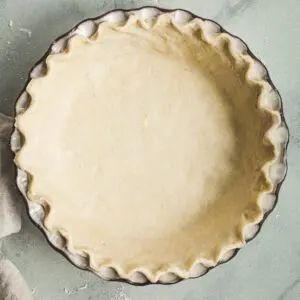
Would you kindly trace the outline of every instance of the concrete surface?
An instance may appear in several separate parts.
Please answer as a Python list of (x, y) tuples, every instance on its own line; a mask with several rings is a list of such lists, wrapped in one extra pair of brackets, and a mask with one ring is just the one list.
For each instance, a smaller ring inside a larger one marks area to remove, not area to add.
[(122, 283), (108, 283), (87, 272), (78, 270), (50, 247), (39, 230), (35, 228), (24, 214), (22, 231), (4, 240), (5, 255), (15, 263), (25, 277), (37, 300), (57, 300), (64, 299), (87, 300), (97, 299), (104, 300), (262, 300), (300, 300), (300, 200), (299, 184), (300, 180), (300, 92), (299, 88), (300, 68), (300, 41), (299, 37), (300, 19), (300, 4), (299, 0), (161, 0), (154, 1), (116, 0), (112, 1), (94, 0), (87, 1), (73, 0), (0, 0), (0, 111), (12, 115), (14, 100), (24, 83), (29, 69), (44, 52), (52, 40), (77, 22), (86, 17), (95, 16), (113, 8), (129, 8), (149, 4), (170, 8), (181, 7), (220, 22), (227, 30), (243, 38), (248, 44), (253, 52), (267, 65), (274, 83), (281, 92), (286, 119), (291, 133), (288, 155), (289, 168), (287, 177), (280, 192), (278, 205), (265, 223), (258, 237), (244, 247), (232, 261), (215, 269), (202, 278), (186, 281), (170, 286), (155, 286), (137, 287)]

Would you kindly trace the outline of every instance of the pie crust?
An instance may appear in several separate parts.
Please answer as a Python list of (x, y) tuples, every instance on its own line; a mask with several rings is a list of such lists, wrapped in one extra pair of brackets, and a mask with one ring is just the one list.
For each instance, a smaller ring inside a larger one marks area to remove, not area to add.
[(227, 32), (214, 22), (196, 16), (184, 10), (167, 11), (153, 7), (126, 11), (116, 10), (94, 19), (86, 20), (54, 42), (43, 58), (32, 70), (27, 84), (16, 104), (16, 121), (11, 143), (18, 171), (17, 184), (27, 201), (31, 218), (45, 233), (50, 243), (60, 250), (78, 267), (90, 270), (108, 280), (123, 279), (133, 283), (173, 283), (182, 279), (201, 276), (210, 268), (228, 260), (249, 240), (256, 235), (265, 216), (274, 206), (279, 187), (286, 173), (286, 147), (288, 140), (288, 131), (283, 118), (280, 96), (274, 87), (264, 66), (253, 55), (242, 41)]

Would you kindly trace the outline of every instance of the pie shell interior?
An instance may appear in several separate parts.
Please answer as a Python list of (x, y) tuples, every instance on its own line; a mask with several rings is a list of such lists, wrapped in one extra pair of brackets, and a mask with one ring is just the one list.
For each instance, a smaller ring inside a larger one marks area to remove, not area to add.
[[(269, 79), (266, 69), (249, 51), (242, 41), (226, 32), (215, 23), (195, 16), (182, 10), (162, 11), (155, 8), (145, 8), (134, 11), (114, 11), (96, 19), (83, 22), (65, 36), (55, 42), (46, 56), (32, 71), (30, 80), (16, 105), (16, 129), (12, 136), (12, 147), (16, 154), (15, 162), (18, 168), (18, 186), (27, 199), (31, 216), (46, 233), (51, 243), (64, 252), (77, 266), (89, 269), (106, 279), (124, 279), (134, 283), (156, 282), (171, 283), (184, 278), (197, 277), (206, 273), (208, 269), (229, 258), (257, 232), (266, 212), (271, 210), (275, 202), (278, 186), (286, 172), (285, 150), (288, 134), (282, 115), (280, 98)], [(143, 141), (137, 149), (136, 141)], [(110, 200), (98, 203), (101, 198)]]

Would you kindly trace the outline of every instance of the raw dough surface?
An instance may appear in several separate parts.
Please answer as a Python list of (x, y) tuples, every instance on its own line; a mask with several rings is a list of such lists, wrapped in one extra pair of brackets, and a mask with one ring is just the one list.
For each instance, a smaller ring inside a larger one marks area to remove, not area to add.
[(105, 24), (99, 26), (98, 33), (90, 40), (77, 36), (69, 41), (68, 51), (61, 54), (51, 55), (47, 58), (48, 71), (46, 76), (32, 80), (27, 89), (32, 98), (31, 105), (25, 113), (17, 118), (17, 125), (27, 140), (16, 159), (18, 165), (33, 176), (28, 195), (34, 201), (47, 201), (51, 209), (45, 223), (49, 230), (59, 230), (69, 238), (68, 248), (90, 253), (94, 266), (113, 263), (129, 270), (139, 265), (155, 268), (160, 265), (175, 263), (188, 263), (200, 254), (204, 257), (216, 260), (221, 247), (229, 243), (242, 243), (241, 228), (247, 220), (254, 220), (262, 215), (256, 201), (259, 193), (269, 188), (261, 169), (265, 162), (273, 158), (273, 148), (263, 138), (272, 121), (270, 114), (256, 108), (261, 86), (247, 82), (248, 64), (242, 60), (234, 59), (225, 40), (223, 46), (213, 47), (202, 38), (194, 23), (179, 29), (173, 26), (168, 17), (161, 17), (152, 29), (145, 29), (134, 17), (126, 26), (115, 27)]

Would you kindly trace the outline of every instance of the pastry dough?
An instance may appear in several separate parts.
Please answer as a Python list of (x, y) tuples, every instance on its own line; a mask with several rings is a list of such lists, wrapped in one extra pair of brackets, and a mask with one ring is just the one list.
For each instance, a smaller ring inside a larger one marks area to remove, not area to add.
[(170, 13), (160, 15), (154, 23), (141, 22), (136, 15), (120, 26), (106, 22), (101, 23), (91, 39), (77, 34), (69, 39), (67, 50), (58, 54), (51, 54), (46, 58), (47, 72), (45, 76), (32, 79), (26, 89), (32, 100), (27, 110), (16, 117), (16, 127), (24, 134), (25, 141), (16, 157), (16, 165), (32, 176), (26, 196), (35, 203), (47, 203), (49, 210), (43, 225), (51, 232), (58, 232), (66, 238), (69, 252), (89, 255), (92, 268), (98, 270), (104, 266), (113, 266), (125, 279), (134, 269), (143, 270), (151, 281), (156, 281), (165, 270), (177, 268), (182, 277), (199, 258), (213, 266), (219, 261), (225, 249), (240, 247), (245, 241), (243, 230), (246, 224), (259, 222), (264, 216), (258, 200), (262, 193), (272, 191), (273, 186), (263, 170), (265, 165), (275, 159), (275, 149), (266, 134), (279, 117), (259, 105), (262, 90), (270, 90), (271, 86), (266, 81), (252, 80), (250, 71), (253, 61), (249, 56), (235, 53), (228, 34), (220, 33), (213, 43), (205, 36), (203, 21), (197, 18), (183, 25), (175, 24)]

